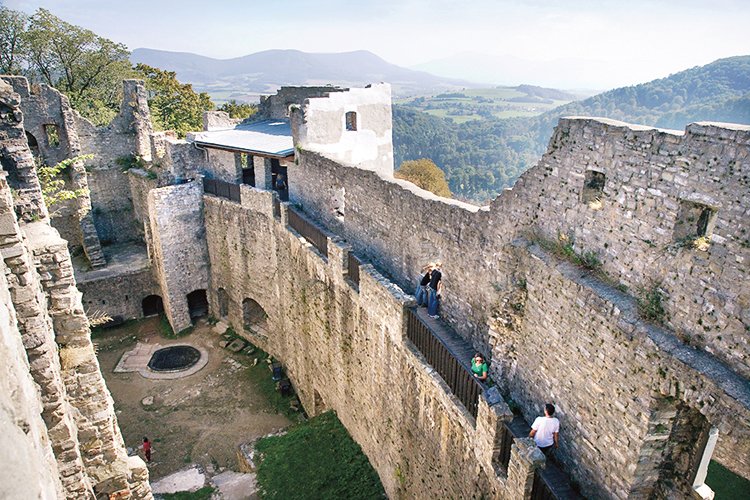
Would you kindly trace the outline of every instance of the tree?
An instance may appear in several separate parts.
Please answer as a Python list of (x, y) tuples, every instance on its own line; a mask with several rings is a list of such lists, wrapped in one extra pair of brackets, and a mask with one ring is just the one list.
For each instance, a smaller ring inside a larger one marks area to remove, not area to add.
[(41, 80), (66, 94), (75, 108), (85, 116), (92, 118), (97, 123), (105, 123), (112, 119), (119, 108), (121, 93), (121, 81), (133, 75), (129, 60), (129, 52), (125, 45), (117, 43), (97, 35), (91, 31), (68, 23), (58, 18), (45, 9), (40, 8), (31, 18), (27, 29), (22, 35), (23, 55), (26, 73), (33, 79)]
[(24, 51), (23, 37), (28, 21), (28, 16), (20, 12), (9, 9), (5, 7), (0, 7), (0, 74), (19, 74), (22, 69), (21, 65), (23, 58), (23, 49)]
[(233, 99), (219, 106), (218, 110), (221, 111), (227, 112), (231, 118), (236, 119), (234, 118), (246, 119), (253, 115), (257, 112), (257, 106), (246, 103), (239, 103)]
[(395, 173), (396, 178), (407, 180), (426, 190), (430, 191), (439, 196), (451, 198), (452, 194), (450, 190), (443, 171), (430, 159), (423, 158), (418, 160), (404, 161)]
[(80, 196), (87, 194), (87, 189), (68, 190), (65, 186), (65, 181), (62, 175), (63, 172), (77, 162), (82, 162), (93, 158), (94, 154), (87, 154), (74, 157), (62, 161), (53, 166), (49, 166), (42, 164), (37, 165), (37, 174), (40, 182), (43, 198), (48, 209), (60, 202), (78, 198)]
[(143, 64), (138, 64), (135, 69), (137, 73), (146, 80), (146, 86), (150, 97), (148, 102), (155, 127), (162, 130), (174, 130), (182, 138), (188, 132), (202, 129), (202, 113), (215, 108), (207, 93), (196, 93), (190, 84), (182, 84), (176, 78), (176, 72), (166, 71)]

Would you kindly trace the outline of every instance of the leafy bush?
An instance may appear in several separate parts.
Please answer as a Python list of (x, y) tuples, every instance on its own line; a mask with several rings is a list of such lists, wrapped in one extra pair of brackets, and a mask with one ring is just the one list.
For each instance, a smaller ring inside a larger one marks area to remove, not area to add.
[(660, 324), (666, 322), (666, 312), (663, 303), (666, 299), (666, 295), (661, 289), (659, 284), (655, 284), (648, 288), (641, 288), (637, 298), (638, 312), (642, 318)]

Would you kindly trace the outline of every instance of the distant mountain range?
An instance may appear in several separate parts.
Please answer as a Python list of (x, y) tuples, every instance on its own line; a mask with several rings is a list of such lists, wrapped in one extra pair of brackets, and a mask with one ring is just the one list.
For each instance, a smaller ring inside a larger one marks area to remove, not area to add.
[(272, 93), (282, 85), (321, 85), (330, 84), (348, 87), (364, 85), (383, 81), (391, 84), (395, 95), (411, 95), (465, 88), (475, 88), (481, 85), (467, 81), (436, 76), (423, 71), (418, 71), (397, 66), (389, 63), (372, 53), (364, 50), (344, 53), (308, 53), (296, 50), (270, 50), (230, 59), (216, 59), (185, 52), (173, 52), (143, 48), (133, 50), (130, 62), (144, 64), (175, 72), (180, 81), (191, 83), (197, 90), (209, 92), (220, 101), (224, 98), (241, 98), (248, 95)]

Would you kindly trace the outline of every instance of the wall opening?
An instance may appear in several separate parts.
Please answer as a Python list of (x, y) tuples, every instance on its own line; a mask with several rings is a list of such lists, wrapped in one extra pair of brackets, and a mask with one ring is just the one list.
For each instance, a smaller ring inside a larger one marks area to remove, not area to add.
[(205, 288), (190, 292), (187, 296), (189, 315), (193, 324), (200, 318), (208, 315), (208, 302)]
[[(590, 205), (600, 204), (603, 197), (603, 190), (605, 183), (605, 173), (590, 170), (585, 171), (584, 185), (581, 194), (581, 201)], [(591, 208), (597, 208), (595, 206)]]
[(245, 153), (238, 153), (239, 162), (241, 167), (242, 175), (242, 184), (249, 185), (255, 187), (255, 173), (254, 168), (253, 157), (248, 155)]
[(41, 155), (38, 142), (34, 135), (27, 131), (25, 131), (26, 136), (28, 145), (30, 150), (31, 150), (32, 154), (37, 162)]
[(351, 111), (346, 113), (345, 117), (346, 131), (357, 131), (357, 112)]
[(149, 295), (142, 300), (142, 311), (144, 317), (152, 316), (160, 314), (164, 312), (164, 309), (162, 297), (158, 295)]
[(43, 127), (46, 137), (48, 147), (56, 147), (60, 145), (60, 136), (59, 127), (55, 124), (44, 124)]
[(674, 240), (678, 241), (690, 238), (710, 237), (713, 231), (715, 225), (717, 210), (706, 205), (700, 203), (683, 200), (681, 202), (674, 229)]
[(277, 191), (282, 202), (283, 201), (288, 201), (288, 184), (287, 167), (280, 165), (279, 159), (271, 159), (271, 173), (273, 190)]
[(229, 307), (229, 296), (224, 288), (219, 288), (217, 291), (218, 311), (219, 317), (224, 318), (228, 317)]
[[(706, 468), (713, 448), (709, 449), (709, 440), (711, 428), (707, 420), (699, 411), (671, 398), (661, 398), (654, 406), (650, 415), (647, 434), (642, 438), (640, 456), (629, 496), (636, 498), (669, 498), (677, 492), (687, 498), (692, 496), (696, 480), (702, 484), (706, 474), (700, 475), (702, 464), (705, 460)], [(709, 455), (707, 461), (706, 451)]]
[(250, 298), (245, 298), (242, 303), (243, 311), (243, 325), (246, 330), (254, 331), (258, 328), (264, 328), (267, 321), (268, 316), (264, 309), (254, 300)]

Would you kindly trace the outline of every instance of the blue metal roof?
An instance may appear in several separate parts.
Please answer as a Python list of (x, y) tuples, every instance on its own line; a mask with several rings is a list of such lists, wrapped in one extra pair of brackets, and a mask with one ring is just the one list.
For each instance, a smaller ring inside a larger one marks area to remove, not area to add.
[(270, 119), (254, 122), (241, 124), (231, 129), (206, 131), (193, 134), (193, 142), (202, 147), (222, 149), (253, 154), (284, 158), (293, 154), (294, 150), (290, 122), (284, 119)]

